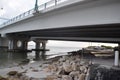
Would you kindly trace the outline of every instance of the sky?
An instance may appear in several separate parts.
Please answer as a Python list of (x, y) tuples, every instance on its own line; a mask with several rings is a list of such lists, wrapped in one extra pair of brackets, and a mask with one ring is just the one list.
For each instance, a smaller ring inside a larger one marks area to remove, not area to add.
[[(0, 0), (0, 18), (3, 18), (10, 19), (18, 15), (31, 9), (34, 8), (35, 2), (35, 0)], [(59, 41), (49, 40), (47, 44), (47, 46), (58, 46), (73, 47), (85, 47), (93, 45), (91, 46), (97, 46), (104, 45), (113, 46), (113, 47), (118, 45), (116, 44), (102, 43), (96, 43), (86, 42), (82, 42), (68, 41)], [(45, 3), (51, 0), (38, 0), (38, 5)], [(5, 21), (7, 20), (4, 20), (0, 19), (0, 24), (4, 22)], [(33, 44), (34, 46), (34, 42), (30, 42), (29, 44)]]
[[(84, 47), (93, 46), (99, 46), (103, 45), (115, 47), (116, 46), (118, 46), (118, 44), (109, 43), (105, 43), (91, 42), (87, 42), (73, 41), (62, 41), (54, 40), (50, 40), (47, 42), (47, 46), (52, 46), (65, 47), (81, 47), (79, 48), (83, 47), (84, 49)], [(36, 44), (32, 41), (31, 41), (27, 44), (30, 45), (34, 45)]]
[[(8, 19), (10, 19), (18, 15), (31, 9), (34, 8), (35, 2), (35, 0), (0, 0), (0, 17)], [(49, 1), (51, 0), (38, 0), (38, 5), (42, 4)], [(5, 21), (7, 20), (1, 20), (0, 18), (0, 24)]]

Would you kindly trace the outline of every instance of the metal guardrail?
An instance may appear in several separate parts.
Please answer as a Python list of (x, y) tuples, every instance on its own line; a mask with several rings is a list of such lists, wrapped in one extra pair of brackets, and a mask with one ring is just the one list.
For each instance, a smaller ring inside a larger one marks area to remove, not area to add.
[[(0, 26), (4, 26), (12, 23), (16, 21), (24, 18), (34, 13), (35, 12), (34, 8), (32, 9), (31, 9), (13, 18), (1, 24)], [(44, 10), (50, 7), (55, 6), (62, 3), (66, 1), (69, 1), (67, 0), (53, 0), (49, 1), (39, 6), (38, 7), (38, 11)]]

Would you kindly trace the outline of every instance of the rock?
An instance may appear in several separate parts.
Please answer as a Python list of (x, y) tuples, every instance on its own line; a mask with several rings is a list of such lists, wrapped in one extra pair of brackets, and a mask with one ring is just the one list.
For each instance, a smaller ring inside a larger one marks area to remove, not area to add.
[(90, 77), (90, 80), (120, 80), (120, 68), (116, 68), (109, 66), (102, 65), (96, 64), (92, 64), (94, 65), (91, 65), (89, 73)]
[(38, 66), (41, 67), (42, 67), (42, 63), (41, 65)]
[(40, 70), (35, 69), (31, 70), (34, 72), (38, 72)]
[(1, 76), (0, 75), (0, 80), (8, 80), (8, 79)]
[(75, 71), (77, 70), (77, 67), (76, 63), (72, 63), (72, 70)]
[(72, 73), (71, 71), (69, 75), (72, 77), (79, 76), (80, 72), (78, 71), (72, 71)]
[(63, 68), (65, 71), (66, 72), (71, 72), (72, 71), (72, 67), (68, 61), (67, 61), (63, 63)]
[(54, 80), (58, 78), (56, 75), (51, 75), (47, 76), (48, 77), (44, 80)]
[(60, 66), (58, 69), (59, 70), (55, 73), (58, 75), (62, 75), (65, 74), (65, 70), (64, 72), (63, 67)]
[(85, 76), (87, 76), (83, 73), (82, 72), (79, 76), (78, 80), (85, 80)]
[(63, 75), (62, 78), (62, 80), (72, 80), (72, 77), (68, 75)]
[(89, 71), (90, 73), (90, 68), (88, 68), (88, 69), (85, 80), (90, 80), (90, 74)]
[(26, 59), (22, 61), (17, 65), (25, 65), (29, 63), (31, 61), (28, 59)]
[(46, 67), (45, 70), (47, 72), (54, 72), (58, 70), (56, 69), (58, 69), (56, 65), (52, 64), (53, 65), (48, 65), (47, 69)]
[(31, 77), (29, 80), (39, 80), (39, 79)]
[(17, 73), (17, 77), (19, 78), (24, 74), (21, 73)]
[(28, 69), (27, 69), (22, 72), (20, 73), (27, 73)]
[(15, 77), (12, 77), (8, 78), (8, 80), (20, 80), (20, 79)]
[(86, 66), (80, 66), (80, 71), (83, 73), (87, 73), (87, 69)]
[(11, 71), (6, 74), (10, 76), (14, 76), (19, 72), (16, 71)]
[(9, 80), (6, 78), (1, 78), (0, 80)]
[(30, 78), (28, 76), (24, 75), (23, 75), (18, 79), (23, 80), (30, 80)]
[(58, 60), (61, 62), (65, 62), (66, 61), (65, 57), (63, 57)]

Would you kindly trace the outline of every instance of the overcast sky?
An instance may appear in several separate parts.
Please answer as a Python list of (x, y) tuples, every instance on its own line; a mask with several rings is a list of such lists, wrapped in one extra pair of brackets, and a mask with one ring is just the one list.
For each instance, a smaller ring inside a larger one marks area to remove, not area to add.
[[(47, 44), (47, 46), (54, 46), (63, 47), (61, 46), (68, 47), (80, 47), (81, 49), (81, 47), (94, 46), (99, 46), (103, 45), (115, 47), (116, 46), (118, 46), (118, 44), (104, 43), (99, 43), (95, 42), (97, 43), (93, 42), (85, 42), (71, 41), (59, 41), (53, 40), (49, 40)], [(36, 44), (32, 41), (30, 41), (29, 44), (32, 45), (30, 44), (34, 45)]]
[[(0, 0), (0, 17), (10, 19), (18, 15), (31, 9), (34, 8), (35, 2), (35, 0)], [(38, 5), (42, 4), (49, 1), (51, 0), (38, 0)], [(6, 20), (1, 20), (0, 18), (0, 24)]]
[[(35, 2), (35, 0), (0, 0), (0, 18), (6, 18), (9, 19), (14, 17), (18, 15), (31, 9), (34, 8)], [(89, 42), (80, 42), (66, 41), (68, 42), (64, 41), (50, 41), (46, 44), (49, 46), (64, 46), (68, 47), (66, 46), (71, 47), (85, 47), (91, 45), (91, 43)], [(92, 43), (93, 47), (95, 45), (96, 46), (101, 45), (105, 45), (116, 46), (116, 44), (112, 44), (98, 43)], [(51, 0), (38, 0), (38, 5), (42, 4), (49, 1)], [(0, 19), (0, 24), (6, 20), (2, 20)], [(32, 41), (31, 44), (34, 44)]]

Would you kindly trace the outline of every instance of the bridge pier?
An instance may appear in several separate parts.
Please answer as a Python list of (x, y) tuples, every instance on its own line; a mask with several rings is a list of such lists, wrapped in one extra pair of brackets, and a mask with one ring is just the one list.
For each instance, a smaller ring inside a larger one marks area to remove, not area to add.
[(36, 39), (34, 41), (36, 44), (35, 52), (36, 50), (35, 55), (35, 60), (45, 59), (45, 54), (46, 50), (45, 52), (47, 40), (42, 40)]
[[(36, 51), (35, 54), (35, 60), (39, 60), (40, 58), (40, 54), (39, 56), (40, 51)], [(35, 41), (36, 45), (35, 49), (38, 50), (40, 47), (40, 42), (39, 41)]]
[(29, 37), (21, 37), (15, 36), (11, 35), (13, 36), (9, 35), (5, 35), (7, 36), (0, 37), (0, 47), (5, 47), (9, 50), (7, 51), (23, 51), (27, 50), (27, 42), (29, 41)]
[(8, 48), (8, 43), (9, 39), (4, 37), (0, 37), (0, 48)]
[(27, 42), (30, 40), (25, 40), (21, 39), (23, 40), (19, 39), (10, 39), (9, 42), (8, 46), (8, 50), (27, 50)]

